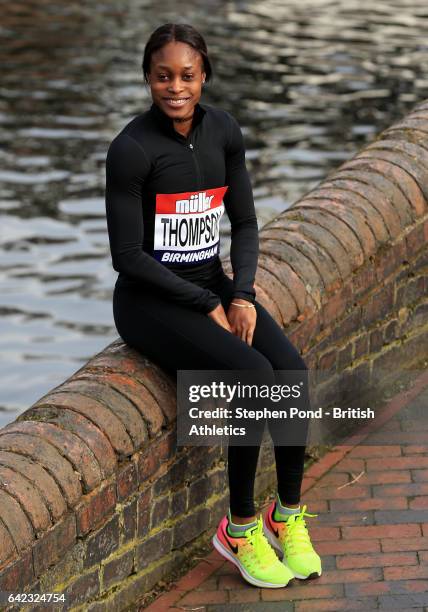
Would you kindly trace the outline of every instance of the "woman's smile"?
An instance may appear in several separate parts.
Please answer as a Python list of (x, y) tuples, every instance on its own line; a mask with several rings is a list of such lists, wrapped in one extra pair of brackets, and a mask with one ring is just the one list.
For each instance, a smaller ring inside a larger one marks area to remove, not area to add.
[(183, 107), (190, 99), (190, 97), (175, 98), (169, 97), (164, 97), (163, 100), (165, 104), (172, 108)]

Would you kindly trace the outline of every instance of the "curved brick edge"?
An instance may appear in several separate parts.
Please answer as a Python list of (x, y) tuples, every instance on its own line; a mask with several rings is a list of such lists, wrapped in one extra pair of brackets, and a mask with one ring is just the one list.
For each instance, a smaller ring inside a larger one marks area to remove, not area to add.
[[(0, 590), (59, 590), (67, 594), (69, 604), (92, 610), (122, 609), (179, 564), (202, 535), (214, 526), (227, 504), (223, 453), (217, 448), (175, 448), (174, 436), (176, 383), (156, 366), (118, 339), (92, 358), (72, 376), (41, 398), (15, 421), (0, 430)], [(271, 312), (303, 355), (308, 366), (317, 370), (321, 392), (326, 397), (334, 397), (333, 376), (344, 375), (351, 391), (364, 374), (368, 381), (375, 366), (389, 368), (416, 363), (427, 357), (428, 231), (428, 104), (427, 100), (326, 178), (324, 182), (263, 227), (260, 232), (260, 262), (256, 281), (259, 301)], [(258, 492), (270, 485), (274, 476), (272, 454), (262, 453), (257, 482)], [(225, 262), (225, 270), (230, 272), (230, 262)]]

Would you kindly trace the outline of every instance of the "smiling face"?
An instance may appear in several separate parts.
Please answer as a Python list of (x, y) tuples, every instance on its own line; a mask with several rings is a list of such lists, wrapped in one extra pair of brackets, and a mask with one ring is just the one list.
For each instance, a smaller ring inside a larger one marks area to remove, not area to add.
[(180, 42), (170, 42), (152, 54), (150, 69), (148, 77), (153, 102), (163, 110), (172, 119), (182, 120), (189, 119), (193, 116), (194, 108), (201, 96), (202, 90), (202, 84), (205, 80), (205, 75), (202, 56), (188, 44)]

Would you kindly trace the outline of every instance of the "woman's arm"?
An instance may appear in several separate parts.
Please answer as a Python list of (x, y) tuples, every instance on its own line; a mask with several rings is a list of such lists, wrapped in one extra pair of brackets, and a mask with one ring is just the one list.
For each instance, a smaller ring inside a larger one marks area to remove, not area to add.
[(259, 244), (258, 227), (251, 184), (245, 162), (245, 148), (241, 130), (235, 118), (227, 112), (229, 120), (229, 135), (225, 149), (226, 159), (226, 184), (228, 188), (224, 198), (225, 209), (231, 222), (231, 242), (230, 257), (234, 278), (234, 298), (238, 298), (255, 303), (255, 292), (254, 285), (258, 259)]
[(173, 301), (193, 308), (204, 313), (212, 311), (220, 302), (220, 298), (210, 290), (201, 288), (196, 284), (181, 278), (147, 253), (142, 250), (143, 241), (142, 186), (150, 170), (150, 164), (143, 149), (133, 138), (122, 132), (111, 142), (106, 159), (106, 215), (113, 269), (162, 290)]

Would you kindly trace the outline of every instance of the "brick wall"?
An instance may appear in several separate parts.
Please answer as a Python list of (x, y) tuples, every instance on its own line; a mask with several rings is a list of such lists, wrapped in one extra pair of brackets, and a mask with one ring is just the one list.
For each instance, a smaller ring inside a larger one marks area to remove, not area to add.
[[(197, 447), (177, 450), (174, 443), (175, 387), (162, 370), (117, 340), (93, 358), (65, 382), (49, 392), (12, 423), (0, 430), (0, 591), (64, 592), (68, 602), (63, 609), (102, 610), (123, 610), (181, 564), (201, 538), (209, 533), (227, 507), (224, 459), (219, 448)], [(421, 104), (294, 205), (266, 225), (260, 232), (260, 257), (257, 278), (258, 298), (269, 310), (301, 352), (309, 368), (325, 372), (318, 385), (333, 399), (336, 386), (330, 383), (338, 376), (371, 378), (375, 365), (385, 370), (412, 367), (427, 358), (428, 336), (428, 205), (428, 101)], [(261, 457), (256, 490), (260, 492), (273, 482), (272, 455), (268, 452)]]

